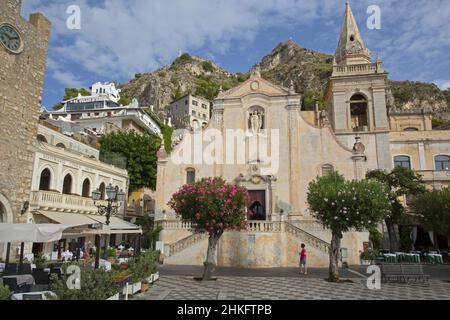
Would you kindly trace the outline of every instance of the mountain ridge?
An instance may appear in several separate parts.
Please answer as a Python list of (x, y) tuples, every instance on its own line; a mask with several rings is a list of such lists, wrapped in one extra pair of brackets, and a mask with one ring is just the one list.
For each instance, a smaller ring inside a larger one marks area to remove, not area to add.
[[(292, 40), (288, 40), (278, 44), (270, 53), (265, 56), (247, 72), (237, 73), (229, 72), (213, 61), (197, 56), (192, 56), (186, 53), (176, 59), (170, 64), (152, 72), (137, 74), (129, 82), (119, 85), (123, 93), (130, 97), (138, 99), (141, 105), (154, 105), (157, 113), (163, 117), (167, 116), (166, 107), (174, 100), (186, 94), (194, 94), (212, 100), (218, 95), (220, 88), (227, 90), (246, 80), (254, 68), (259, 66), (262, 77), (279, 85), (287, 87), (293, 82), (297, 92), (303, 94), (303, 104), (306, 109), (310, 109), (314, 100), (318, 99), (322, 107), (324, 107), (323, 94), (332, 71), (333, 55), (320, 52), (302, 47)], [(435, 84), (407, 80), (401, 81), (389, 80), (389, 88), (387, 92), (387, 101), (390, 106), (402, 109), (430, 107), (434, 113), (436, 125), (450, 121), (450, 90), (442, 90)]]

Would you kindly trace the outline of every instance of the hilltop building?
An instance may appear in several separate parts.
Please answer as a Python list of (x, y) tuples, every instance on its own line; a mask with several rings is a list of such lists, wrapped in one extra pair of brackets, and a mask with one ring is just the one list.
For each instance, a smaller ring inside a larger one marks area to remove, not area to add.
[[(404, 112), (388, 109), (386, 101), (387, 73), (379, 56), (373, 63), (372, 56), (361, 35), (349, 4), (347, 2), (342, 28), (326, 95), (327, 111), (301, 111), (301, 96), (292, 88), (281, 87), (263, 79), (256, 68), (248, 80), (221, 94), (214, 100), (211, 121), (202, 133), (209, 137), (212, 132), (220, 132), (222, 139), (215, 139), (215, 161), (206, 163), (199, 157), (212, 154), (210, 140), (204, 138), (202, 148), (198, 150), (198, 142), (201, 136), (198, 132), (187, 132), (169, 155), (162, 148), (159, 154), (156, 199), (156, 220), (164, 228), (159, 239), (164, 243), (165, 263), (202, 265), (207, 251), (207, 237), (192, 234), (190, 225), (180, 221), (167, 205), (172, 195), (183, 185), (205, 177), (220, 176), (230, 182), (238, 183), (250, 190), (249, 231), (225, 233), (218, 246), (217, 259), (219, 266), (258, 267), (297, 267), (300, 243), (305, 243), (309, 249), (309, 264), (316, 267), (328, 266), (331, 235), (309, 212), (307, 201), (308, 184), (315, 178), (336, 170), (348, 179), (363, 179), (367, 171), (377, 169), (389, 171), (396, 166), (407, 166), (422, 174), (431, 188), (450, 185), (450, 148), (449, 131), (431, 130), (431, 115), (426, 108)], [(342, 241), (342, 261), (351, 264), (360, 264), (359, 254), (369, 245), (369, 232), (347, 232)], [(416, 226), (416, 246), (429, 234)], [(437, 245), (448, 248), (448, 238), (433, 238)], [(230, 140), (241, 139), (243, 144), (231, 143), (227, 134), (231, 130), (237, 134)], [(240, 162), (233, 155), (240, 155), (245, 161)], [(263, 154), (256, 151), (263, 146)], [(226, 157), (231, 150), (233, 157)]]
[(198, 130), (207, 126), (209, 122), (211, 109), (210, 106), (211, 102), (206, 99), (190, 95), (186, 95), (171, 103), (169, 107), (169, 112), (172, 123), (176, 129)]
[(58, 121), (62, 127), (64, 122), (69, 122), (100, 135), (122, 130), (131, 130), (141, 134), (146, 132), (162, 137), (161, 129), (156, 121), (147, 113), (140, 108), (138, 102), (135, 98), (130, 105), (124, 106), (118, 104), (120, 97), (120, 90), (115, 88), (113, 83), (97, 83), (91, 86), (91, 95), (87, 96), (77, 95), (79, 96), (63, 102), (62, 110), (47, 112), (42, 113), (44, 118)]

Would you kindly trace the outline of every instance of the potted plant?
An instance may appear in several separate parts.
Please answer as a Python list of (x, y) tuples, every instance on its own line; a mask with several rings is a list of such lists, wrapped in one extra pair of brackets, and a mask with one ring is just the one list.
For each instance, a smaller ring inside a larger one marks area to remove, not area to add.
[(0, 301), (5, 300), (10, 300), (12, 293), (9, 289), (9, 287), (2, 284), (0, 284)]
[(45, 256), (42, 252), (38, 252), (40, 253), (35, 254), (34, 259), (34, 263), (36, 266), (36, 270), (41, 271), (43, 271), (45, 267), (45, 264), (47, 260)]
[(112, 273), (106, 271), (102, 269), (89, 269), (82, 271), (81, 277), (81, 286), (82, 290), (72, 290), (67, 287), (66, 276), (63, 276), (63, 279), (59, 279), (56, 275), (51, 275), (50, 291), (54, 292), (59, 300), (111, 300), (117, 298), (118, 286), (116, 282), (114, 281)]
[(378, 252), (371, 249), (370, 249), (361, 253), (360, 257), (361, 261), (361, 265), (370, 265), (374, 263), (374, 261), (376, 261), (379, 255), (379, 253)]

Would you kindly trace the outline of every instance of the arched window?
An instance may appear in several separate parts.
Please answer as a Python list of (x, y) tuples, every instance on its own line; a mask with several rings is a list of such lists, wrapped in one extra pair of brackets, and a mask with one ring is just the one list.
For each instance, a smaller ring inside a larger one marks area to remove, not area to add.
[(331, 174), (333, 171), (334, 173), (334, 167), (332, 165), (328, 164), (322, 166), (322, 176), (325, 176)]
[(90, 183), (89, 179), (85, 179), (83, 183), (82, 190), (82, 197), (88, 198), (91, 197), (90, 190)]
[(61, 193), (68, 195), (72, 194), (72, 182), (73, 180), (71, 175), (69, 174), (67, 174), (64, 179), (63, 182), (63, 192)]
[(103, 200), (107, 199), (106, 198), (106, 188), (105, 183), (101, 183), (99, 187), (99, 192), (100, 190), (101, 195), (100, 199)]
[(435, 169), (439, 171), (449, 171), (450, 169), (450, 156), (444, 155), (439, 155), (435, 157)]
[(404, 131), (407, 132), (414, 132), (419, 131), (419, 129), (414, 127), (407, 127), (409, 128), (405, 128)]
[(66, 147), (63, 143), (59, 143), (55, 145), (57, 146), (56, 147), (64, 149), (66, 149)]
[(367, 131), (368, 123), (368, 106), (367, 99), (363, 95), (359, 94), (355, 94), (350, 100), (351, 122), (351, 124), (353, 131)]
[(51, 173), (49, 169), (47, 168), (41, 172), (40, 179), (39, 190), (42, 191), (48, 191), (50, 190), (51, 182)]
[(394, 158), (394, 167), (401, 167), (409, 169), (412, 169), (411, 162), (411, 160), (409, 156), (397, 156), (395, 157)]
[(46, 137), (44, 135), (38, 134), (37, 137), (37, 139), (39, 142), (48, 143)]
[(190, 168), (192, 169), (187, 169), (186, 172), (186, 182), (187, 184), (191, 184), (195, 182), (196, 176), (196, 174), (195, 169)]

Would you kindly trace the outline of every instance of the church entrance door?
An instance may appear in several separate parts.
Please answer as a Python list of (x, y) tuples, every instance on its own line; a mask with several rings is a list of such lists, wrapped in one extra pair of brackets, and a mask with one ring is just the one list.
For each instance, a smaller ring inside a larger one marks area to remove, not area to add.
[(250, 200), (249, 204), (248, 213), (248, 220), (255, 221), (265, 221), (267, 213), (266, 212), (266, 194), (265, 190), (261, 190), (263, 191), (249, 191)]

